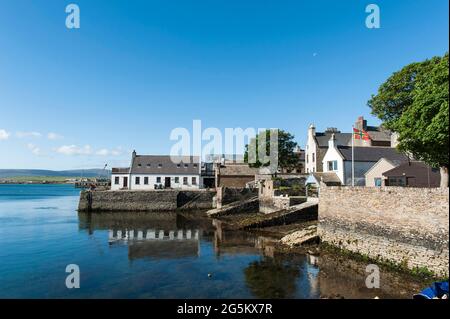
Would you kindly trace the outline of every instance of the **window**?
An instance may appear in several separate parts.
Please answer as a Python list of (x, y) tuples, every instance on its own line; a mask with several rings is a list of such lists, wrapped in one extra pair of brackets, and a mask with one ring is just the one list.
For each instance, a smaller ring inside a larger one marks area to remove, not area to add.
[(198, 164), (193, 164), (193, 167), (196, 168), (198, 167)]
[(158, 168), (161, 168), (162, 166), (162, 164), (158, 164)]
[(188, 185), (188, 177), (183, 177), (183, 183), (184, 185)]
[(374, 178), (374, 183), (376, 187), (380, 187), (382, 186), (382, 182), (381, 178)]
[(161, 183), (161, 177), (157, 177), (156, 179), (156, 183)]
[(306, 163), (309, 163), (309, 155), (306, 155)]
[(184, 164), (184, 167), (187, 168), (188, 166), (188, 164)]
[(388, 182), (389, 186), (406, 186), (406, 179), (403, 177), (389, 177)]
[(144, 185), (148, 185), (149, 179), (148, 177), (144, 177)]
[(139, 163), (138, 166), (139, 167), (143, 166)]
[(116, 182), (114, 182), (117, 186), (120, 182), (119, 179), (120, 179), (117, 175), (114, 180)]
[(149, 163), (145, 165), (148, 167), (150, 167), (152, 165)]
[(135, 184), (138, 185), (140, 184), (140, 177), (135, 177)]
[(174, 180), (175, 183), (179, 183), (179, 177), (175, 177)]
[(196, 177), (192, 177), (192, 185), (196, 185), (197, 183)]
[(182, 166), (179, 164), (177, 164), (177, 168), (180, 168)]
[(312, 161), (314, 164), (315, 160), (315, 153), (312, 153)]
[(328, 161), (328, 171), (337, 171), (338, 169), (338, 165), (337, 161)]

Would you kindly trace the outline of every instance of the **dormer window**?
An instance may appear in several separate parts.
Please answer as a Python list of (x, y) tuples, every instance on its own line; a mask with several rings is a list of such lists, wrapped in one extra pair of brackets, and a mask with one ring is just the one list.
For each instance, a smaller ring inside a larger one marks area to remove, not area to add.
[(162, 166), (162, 164), (158, 164), (158, 168), (161, 168)]
[(184, 167), (187, 168), (188, 166), (188, 164), (184, 164)]
[(139, 163), (138, 166), (139, 167), (143, 166)]
[(181, 164), (177, 164), (177, 167), (180, 168), (181, 166)]
[(196, 168), (198, 167), (198, 164), (193, 164), (193, 167)]

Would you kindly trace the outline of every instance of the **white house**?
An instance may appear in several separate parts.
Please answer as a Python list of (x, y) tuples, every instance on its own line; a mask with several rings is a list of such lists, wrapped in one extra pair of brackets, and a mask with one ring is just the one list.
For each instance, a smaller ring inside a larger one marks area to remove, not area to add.
[[(392, 161), (407, 161), (407, 157), (403, 154), (398, 152), (395, 148), (387, 147), (362, 147), (356, 146), (353, 148), (354, 156), (354, 170), (355, 186), (365, 186), (365, 173), (367, 172), (382, 158)], [(332, 134), (328, 143), (328, 149), (322, 161), (322, 166), (323, 172), (335, 172), (343, 185), (352, 185), (352, 147), (337, 145), (335, 135)]]
[[(328, 128), (323, 132), (316, 132), (316, 129), (312, 123), (308, 130), (307, 142), (305, 148), (305, 172), (308, 173), (322, 172), (322, 166), (323, 158), (328, 149), (328, 142), (332, 134), (334, 134), (337, 146), (351, 146), (352, 140), (352, 133), (343, 133), (336, 128)], [(354, 141), (354, 145), (360, 147), (387, 147), (391, 146), (391, 132), (387, 131), (380, 127), (372, 126), (368, 126), (366, 121), (361, 115), (356, 121), (354, 125), (355, 128), (366, 131), (370, 137), (370, 140), (364, 140), (360, 139)], [(350, 127), (348, 131), (352, 131)]]
[(118, 190), (122, 189), (135, 190), (150, 190), (160, 188), (189, 189), (198, 189), (202, 184), (200, 158), (196, 156), (179, 156), (173, 159), (171, 156), (151, 155), (138, 155), (133, 150), (130, 168), (113, 168), (111, 176), (111, 190)]

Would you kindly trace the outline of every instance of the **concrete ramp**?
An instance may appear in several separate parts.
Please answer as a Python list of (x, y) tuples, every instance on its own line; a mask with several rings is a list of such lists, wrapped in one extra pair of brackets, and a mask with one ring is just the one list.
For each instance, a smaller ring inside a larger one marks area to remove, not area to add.
[(307, 202), (289, 207), (289, 209), (281, 210), (280, 211), (268, 214), (262, 214), (256, 217), (249, 218), (247, 221), (243, 221), (239, 224), (241, 229), (261, 228), (282, 225), (286, 225), (297, 222), (309, 221), (318, 220), (318, 199), (314, 198), (310, 198)]
[(259, 205), (259, 201), (258, 197), (253, 197), (243, 201), (239, 201), (235, 202), (225, 205), (220, 208), (218, 208), (207, 211), (207, 215), (210, 217), (218, 217), (228, 215), (243, 213), (247, 213), (258, 212)]

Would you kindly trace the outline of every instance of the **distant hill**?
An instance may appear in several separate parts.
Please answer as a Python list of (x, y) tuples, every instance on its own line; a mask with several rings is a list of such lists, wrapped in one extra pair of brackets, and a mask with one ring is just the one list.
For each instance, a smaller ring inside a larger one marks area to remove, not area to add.
[(49, 176), (56, 177), (60, 176), (67, 177), (103, 177), (110, 176), (111, 172), (110, 170), (96, 169), (72, 170), (53, 171), (53, 170), (28, 169), (27, 169), (0, 169), (0, 178), (16, 177), (25, 176)]

